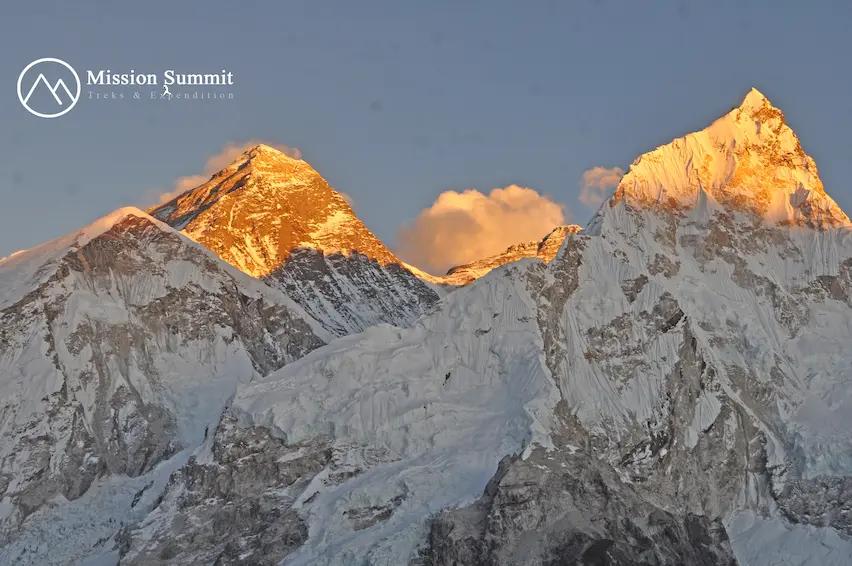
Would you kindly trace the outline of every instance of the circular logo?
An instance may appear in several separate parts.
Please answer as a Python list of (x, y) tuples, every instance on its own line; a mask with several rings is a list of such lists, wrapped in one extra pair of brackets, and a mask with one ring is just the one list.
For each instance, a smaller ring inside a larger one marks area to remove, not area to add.
[(76, 104), (80, 97), (81, 85), (79, 77), (71, 65), (57, 58), (42, 58), (32, 62), (25, 67), (19, 75), (17, 83), (17, 91), (19, 100), (26, 110), (36, 116), (44, 118), (55, 118), (63, 115), (70, 111)]

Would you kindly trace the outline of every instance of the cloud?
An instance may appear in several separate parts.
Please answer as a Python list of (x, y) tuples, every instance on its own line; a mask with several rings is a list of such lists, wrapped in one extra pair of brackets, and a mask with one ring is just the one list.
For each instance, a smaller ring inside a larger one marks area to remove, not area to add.
[(606, 199), (610, 190), (617, 186), (624, 174), (624, 170), (619, 167), (615, 167), (609, 168), (601, 166), (595, 166), (585, 171), (582, 175), (579, 199), (581, 203), (592, 208), (596, 208), (602, 204)]
[(412, 223), (402, 227), (398, 239), (400, 256), (410, 263), (434, 273), (441, 273), (453, 266), (470, 262), (499, 253), (515, 243), (539, 240), (555, 227), (566, 222), (563, 206), (532, 189), (513, 185), (495, 189), (486, 194), (473, 189), (457, 192), (452, 190), (441, 193), (431, 206), (421, 211)]
[(275, 148), (289, 156), (300, 160), (302, 155), (298, 148), (256, 139), (251, 139), (241, 143), (228, 143), (218, 152), (207, 158), (202, 173), (193, 175), (184, 176), (177, 178), (170, 189), (164, 191), (160, 190), (149, 192), (149, 201), (156, 201), (155, 204), (163, 204), (186, 191), (206, 182), (212, 175), (227, 166), (248, 149), (259, 144), (265, 144)]

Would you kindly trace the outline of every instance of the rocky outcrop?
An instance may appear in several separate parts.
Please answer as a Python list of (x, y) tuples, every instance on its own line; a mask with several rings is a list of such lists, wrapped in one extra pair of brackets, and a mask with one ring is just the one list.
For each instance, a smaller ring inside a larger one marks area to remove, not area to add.
[(812, 479), (798, 479), (787, 482), (776, 497), (784, 515), (793, 522), (823, 527), (831, 527), (852, 537), (852, 477), (846, 477), (819, 477)]
[(292, 504), (304, 494), (310, 483), (332, 460), (332, 451), (326, 443), (291, 444), (264, 428), (241, 429), (232, 417), (226, 416), (220, 423), (207, 451), (195, 457), (172, 477), (166, 491), (157, 508), (137, 531), (126, 529), (116, 538), (123, 564), (220, 564), (275, 565), (307, 539), (307, 527)]
[(421, 558), (422, 564), (435, 565), (572, 564), (585, 565), (598, 564), (621, 565), (644, 564), (675, 565), (731, 565), (736, 563), (721, 521), (682, 511), (670, 512), (645, 499), (629, 484), (621, 480), (617, 471), (578, 447), (550, 452), (539, 449), (525, 459), (506, 457), (487, 486), (484, 495), (473, 505), (442, 512), (431, 523), (427, 547)]

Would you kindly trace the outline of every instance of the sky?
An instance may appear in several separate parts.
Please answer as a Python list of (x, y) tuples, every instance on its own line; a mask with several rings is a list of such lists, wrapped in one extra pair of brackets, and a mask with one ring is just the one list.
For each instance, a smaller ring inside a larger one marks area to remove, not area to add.
[[(585, 224), (598, 202), (583, 191), (584, 174), (597, 167), (625, 169), (641, 153), (704, 126), (738, 103), (754, 85), (780, 107), (819, 167), (827, 190), (846, 211), (852, 210), (851, 76), (846, 59), (852, 51), (852, 6), (845, 2), (523, 2), (435, 0), (428, 2), (85, 2), (16, 2), (5, 5), (0, 30), (0, 176), (0, 256), (71, 231), (120, 206), (152, 204), (152, 196), (172, 189), (179, 179), (204, 173), (207, 160), (231, 146), (255, 139), (295, 148), (335, 187), (349, 195), (359, 216), (385, 241), (396, 248), (424, 210), (433, 211), (442, 192), (475, 189), (487, 195), (496, 188), (519, 185), (563, 206), (564, 220)], [(40, 119), (24, 111), (15, 94), (18, 75), (28, 63), (42, 57), (58, 57), (78, 69), (213, 72), (225, 68), (234, 73), (233, 101), (136, 102), (86, 99), (86, 92), (73, 110), (58, 119)]]

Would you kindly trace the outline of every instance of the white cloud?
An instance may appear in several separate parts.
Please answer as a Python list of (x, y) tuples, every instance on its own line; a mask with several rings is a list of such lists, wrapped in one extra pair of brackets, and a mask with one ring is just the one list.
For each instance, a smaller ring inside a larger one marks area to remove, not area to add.
[(259, 144), (265, 144), (275, 148), (289, 156), (301, 160), (301, 151), (297, 148), (281, 144), (277, 144), (255, 139), (251, 139), (242, 143), (228, 143), (218, 152), (210, 156), (206, 161), (202, 173), (193, 175), (183, 176), (176, 179), (171, 188), (165, 191), (154, 191), (148, 194), (153, 197), (145, 200), (153, 201), (157, 204), (163, 204), (186, 191), (206, 182), (212, 175), (227, 166), (248, 149)]
[(616, 167), (609, 168), (601, 166), (596, 166), (584, 171), (581, 179), (579, 200), (583, 204), (590, 207), (595, 208), (601, 205), (606, 199), (610, 190), (615, 188), (625, 173), (623, 169)]
[(470, 262), (499, 253), (513, 244), (540, 239), (555, 227), (566, 222), (563, 206), (532, 189), (513, 185), (502, 188), (495, 188), (487, 194), (471, 189), (460, 192), (450, 190), (440, 194), (431, 206), (421, 211), (412, 223), (403, 227), (399, 233), (399, 253), (406, 261), (433, 273), (441, 273), (453, 266)]

